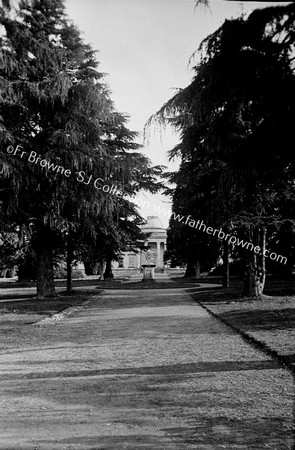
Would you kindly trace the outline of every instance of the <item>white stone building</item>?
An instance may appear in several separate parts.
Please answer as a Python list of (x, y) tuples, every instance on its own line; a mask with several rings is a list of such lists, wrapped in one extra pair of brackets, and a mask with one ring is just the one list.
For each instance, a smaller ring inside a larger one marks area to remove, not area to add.
[[(164, 269), (164, 253), (166, 249), (167, 236), (167, 232), (159, 218), (155, 216), (148, 216), (146, 223), (141, 228), (142, 232), (146, 235), (145, 247), (146, 245), (154, 256), (156, 265), (155, 271), (159, 270), (160, 271)], [(114, 268), (135, 269), (140, 269), (142, 264), (142, 251), (139, 249), (138, 253), (132, 252), (126, 252), (122, 253), (120, 263), (114, 263)]]

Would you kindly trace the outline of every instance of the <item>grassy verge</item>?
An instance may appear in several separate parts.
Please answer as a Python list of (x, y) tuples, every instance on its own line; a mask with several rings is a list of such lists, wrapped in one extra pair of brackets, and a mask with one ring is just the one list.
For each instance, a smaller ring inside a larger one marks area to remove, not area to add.
[(33, 324), (41, 320), (59, 313), (69, 308), (83, 305), (83, 303), (90, 299), (95, 295), (97, 297), (102, 291), (97, 290), (95, 294), (91, 291), (76, 291), (71, 295), (64, 295), (64, 293), (60, 293), (57, 297), (45, 299), (41, 301), (33, 296), (25, 298), (20, 298), (16, 297), (13, 301), (11, 298), (0, 302), (0, 326), (1, 330), (13, 328), (23, 325)]
[(247, 338), (278, 358), (287, 365), (289, 369), (295, 372), (295, 298), (293, 295), (293, 281), (290, 285), (290, 295), (276, 295), (281, 292), (288, 293), (288, 287), (284, 281), (280, 288), (276, 281), (276, 290), (269, 286), (268, 291), (275, 295), (258, 300), (254, 300), (244, 297), (238, 292), (233, 289), (226, 292), (221, 290), (203, 293), (196, 293), (192, 296), (212, 314), (233, 328), (239, 331)]

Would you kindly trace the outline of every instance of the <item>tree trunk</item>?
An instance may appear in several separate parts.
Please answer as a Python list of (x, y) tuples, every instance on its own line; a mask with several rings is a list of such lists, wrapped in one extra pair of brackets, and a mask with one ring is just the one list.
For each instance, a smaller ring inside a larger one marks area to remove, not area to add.
[(195, 266), (193, 262), (192, 261), (188, 261), (185, 274), (184, 273), (184, 277), (195, 277), (196, 275)]
[(68, 228), (67, 243), (67, 293), (69, 296), (72, 292), (72, 268), (73, 256), (72, 237), (71, 227), (70, 223)]
[(56, 297), (56, 294), (54, 282), (53, 251), (53, 240), (52, 231), (47, 227), (43, 225), (39, 225), (36, 230), (36, 238), (33, 245), (37, 260), (37, 299), (43, 299), (47, 297)]
[(195, 265), (196, 280), (197, 279), (199, 279), (201, 275), (201, 269), (200, 262), (198, 259)]
[(229, 245), (227, 241), (227, 240), (224, 241), (223, 250), (224, 248), (223, 255), (223, 287), (224, 289), (228, 289), (229, 287)]
[(258, 272), (259, 277), (259, 281), (261, 294), (262, 294), (265, 286), (266, 276), (266, 269), (265, 258), (264, 254), (266, 247), (266, 236), (267, 230), (265, 226), (262, 226), (260, 230), (260, 234), (259, 238), (260, 242), (261, 253), (259, 256), (259, 274)]
[(106, 269), (106, 263), (104, 260), (103, 262), (99, 263), (98, 270), (99, 280), (103, 280), (104, 276), (104, 273)]
[[(260, 249), (260, 254), (256, 254), (253, 250), (247, 250), (245, 256), (244, 295), (248, 297), (259, 298), (262, 296), (265, 284), (266, 275), (265, 262), (265, 257), (263, 254), (265, 249), (266, 241), (266, 229), (263, 225), (257, 232)], [(248, 242), (256, 243), (254, 238), (253, 240), (253, 232), (249, 234), (249, 238)]]
[(106, 261), (106, 265), (104, 274), (104, 278), (105, 280), (108, 279), (112, 279), (114, 277), (112, 271), (112, 261), (111, 259), (107, 259)]

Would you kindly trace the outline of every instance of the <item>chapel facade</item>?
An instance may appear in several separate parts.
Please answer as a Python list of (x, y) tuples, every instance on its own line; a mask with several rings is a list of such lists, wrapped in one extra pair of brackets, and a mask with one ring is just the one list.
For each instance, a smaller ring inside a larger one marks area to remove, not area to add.
[[(146, 236), (144, 247), (148, 248), (154, 260), (156, 265), (155, 269), (160, 271), (164, 270), (164, 253), (166, 249), (167, 241), (167, 232), (162, 223), (160, 219), (156, 216), (148, 216), (145, 224), (141, 226), (141, 230)], [(140, 269), (142, 265), (143, 261), (143, 252), (146, 250), (141, 250), (139, 249), (138, 253), (132, 252), (126, 252), (122, 253), (118, 267), (126, 269)]]

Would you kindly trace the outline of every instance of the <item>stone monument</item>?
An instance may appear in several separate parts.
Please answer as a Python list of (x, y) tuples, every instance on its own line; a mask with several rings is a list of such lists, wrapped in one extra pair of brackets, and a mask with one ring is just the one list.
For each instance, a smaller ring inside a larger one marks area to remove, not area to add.
[(156, 265), (156, 259), (157, 255), (155, 253), (151, 252), (149, 248), (148, 249), (148, 250), (143, 252), (142, 257), (143, 278), (142, 281), (145, 282), (154, 282), (154, 272)]

